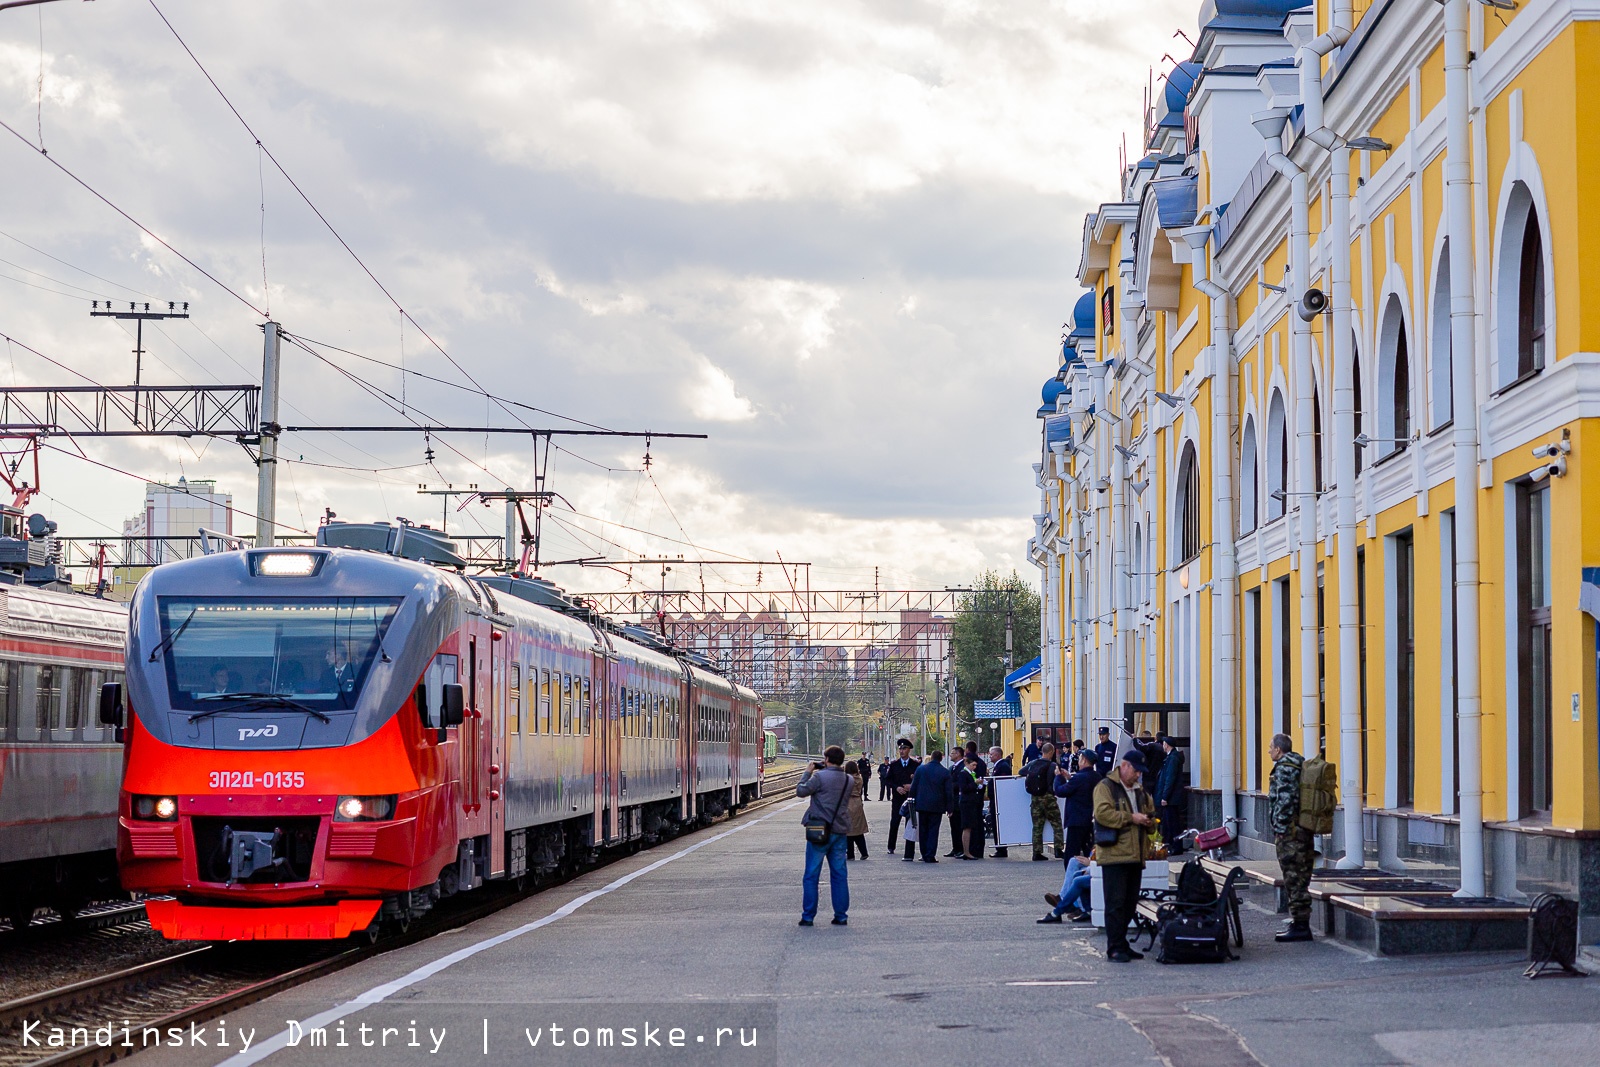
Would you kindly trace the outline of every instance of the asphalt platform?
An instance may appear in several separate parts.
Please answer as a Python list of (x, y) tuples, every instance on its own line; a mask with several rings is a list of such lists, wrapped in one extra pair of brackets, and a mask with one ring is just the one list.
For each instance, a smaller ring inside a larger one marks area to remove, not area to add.
[(1483, 1065), (1593, 1062), (1600, 1037), (1600, 978), (1526, 980), (1516, 953), (1378, 959), (1331, 942), (1281, 946), (1271, 942), (1281, 918), (1247, 905), (1242, 959), (1219, 965), (1116, 964), (1104, 959), (1103, 936), (1088, 926), (1034, 924), (1062, 876), (1060, 862), (1032, 863), (1027, 847), (981, 862), (908, 863), (885, 854), (888, 805), (870, 801), (872, 859), (851, 863), (849, 926), (831, 927), (825, 873), (818, 926), (798, 928), (803, 844), (799, 802), (781, 803), (630, 857), (466, 927), (387, 954), (236, 1013), (174, 1043), (136, 1054), (132, 1065), (245, 1066), (580, 1063), (587, 1064), (893, 1064), (1078, 1063), (1196, 1067), (1404, 1064)]

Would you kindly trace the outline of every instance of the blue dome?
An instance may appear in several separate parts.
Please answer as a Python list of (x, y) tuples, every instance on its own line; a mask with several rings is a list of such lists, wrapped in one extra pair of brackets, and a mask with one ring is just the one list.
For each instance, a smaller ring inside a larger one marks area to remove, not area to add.
[(1041, 392), (1041, 398), (1045, 406), (1053, 410), (1058, 398), (1068, 390), (1068, 386), (1057, 378), (1051, 378), (1045, 382)]
[(1179, 62), (1167, 75), (1164, 97), (1166, 109), (1169, 113), (1181, 115), (1186, 106), (1189, 95), (1202, 68), (1200, 63), (1190, 62)]
[(1068, 335), (1070, 339), (1091, 338), (1095, 335), (1095, 294), (1090, 291), (1082, 294), (1075, 304), (1072, 315), (1072, 329)]

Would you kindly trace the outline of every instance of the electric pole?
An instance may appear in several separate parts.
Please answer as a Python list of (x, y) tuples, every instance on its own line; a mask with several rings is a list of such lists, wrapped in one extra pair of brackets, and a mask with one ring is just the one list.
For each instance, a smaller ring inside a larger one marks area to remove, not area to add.
[(281, 429), (278, 423), (281, 337), (279, 324), (273, 321), (263, 323), (264, 341), (264, 357), (260, 412), (260, 441), (257, 461), (258, 469), (257, 526), (256, 543), (261, 548), (272, 547), (275, 542), (275, 500), (278, 439)]

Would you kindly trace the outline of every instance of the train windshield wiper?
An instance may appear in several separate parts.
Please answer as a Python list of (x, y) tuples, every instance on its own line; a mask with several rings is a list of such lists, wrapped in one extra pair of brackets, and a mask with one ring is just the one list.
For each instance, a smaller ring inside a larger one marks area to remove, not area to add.
[(299, 711), (314, 716), (324, 723), (333, 721), (329, 715), (304, 703), (280, 694), (259, 692), (213, 694), (194, 698), (201, 702), (234, 701), (231, 705), (209, 709), (190, 715), (187, 721), (192, 722), (223, 713), (267, 707), (281, 707)]
[(161, 652), (171, 647), (191, 623), (198, 609), (198, 605), (190, 610), (190, 612), (179, 627), (152, 650), (148, 662), (155, 662)]

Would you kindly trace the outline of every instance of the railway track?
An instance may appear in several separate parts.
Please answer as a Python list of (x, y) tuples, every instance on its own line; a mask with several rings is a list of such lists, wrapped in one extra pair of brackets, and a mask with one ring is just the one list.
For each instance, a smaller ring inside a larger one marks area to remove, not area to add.
[(67, 932), (77, 932), (110, 928), (141, 923), (146, 919), (143, 903), (122, 902), (88, 906), (69, 919), (53, 912), (48, 915), (36, 915), (30, 924), (19, 930), (13, 929), (9, 920), (0, 920), (0, 930), (16, 936), (2, 940), (0, 944), (14, 943), (21, 938), (32, 938)]
[[(138, 1052), (138, 1037), (145, 1028), (190, 1030), (240, 1008), (386, 952), (480, 920), (517, 901), (562, 884), (598, 867), (589, 867), (519, 893), (508, 886), (494, 886), (467, 906), (439, 909), (404, 933), (394, 933), (371, 945), (352, 947), (349, 942), (233, 943), (198, 947), (158, 960), (0, 1004), (0, 1067), (102, 1067)], [(762, 798), (749, 804), (734, 818), (790, 800), (803, 765), (767, 773)], [(47, 1044), (53, 1027), (59, 1027), (75, 1047), (53, 1048)], [(126, 1032), (136, 1047), (122, 1046)], [(25, 1031), (40, 1045), (25, 1044)], [(95, 1044), (101, 1036), (112, 1042), (109, 1046)]]

